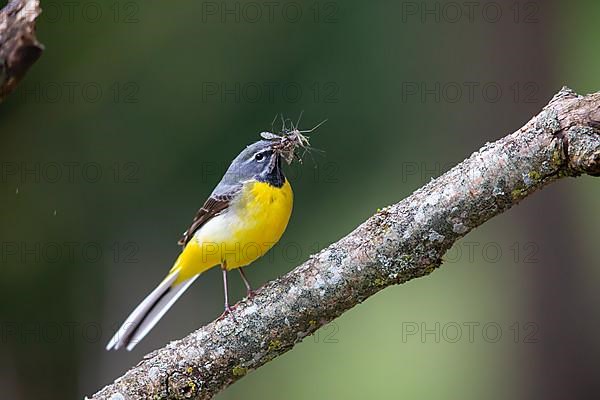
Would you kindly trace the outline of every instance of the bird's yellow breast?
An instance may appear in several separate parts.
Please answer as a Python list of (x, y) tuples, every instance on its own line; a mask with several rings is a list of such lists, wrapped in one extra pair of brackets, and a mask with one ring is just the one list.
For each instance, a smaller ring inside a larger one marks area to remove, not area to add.
[(286, 228), (292, 211), (293, 201), (293, 191), (287, 179), (282, 187), (276, 187), (264, 182), (252, 181), (246, 182), (241, 191), (231, 203), (226, 212), (211, 219), (195, 233), (194, 238), (188, 243), (176, 262), (172, 270), (176, 269), (180, 271), (177, 281), (179, 282), (217, 265), (225, 265), (228, 270), (246, 266), (265, 254), (274, 244), (278, 242)]
[(233, 240), (240, 245), (241, 256), (238, 261), (227, 257), (227, 268), (230, 269), (246, 265), (263, 255), (280, 239), (286, 228), (292, 211), (293, 201), (293, 193), (288, 180), (279, 188), (263, 182), (255, 182), (245, 185), (238, 203), (234, 207), (232, 211), (236, 213), (239, 219), (239, 224), (233, 232)]

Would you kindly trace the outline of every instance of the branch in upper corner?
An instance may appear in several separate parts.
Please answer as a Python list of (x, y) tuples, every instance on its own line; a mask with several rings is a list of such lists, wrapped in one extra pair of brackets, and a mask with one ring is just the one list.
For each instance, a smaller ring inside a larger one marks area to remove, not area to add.
[(11, 0), (0, 12), (0, 102), (13, 90), (34, 62), (40, 57), (43, 50), (43, 45), (37, 41), (35, 34), (35, 21), (41, 12), (38, 0)]
[(292, 271), (259, 289), (254, 296), (235, 305), (235, 320), (230, 317), (219, 319), (176, 341), (150, 354), (116, 381), (94, 395), (92, 399), (105, 400), (149, 398), (156, 399), (208, 399), (245, 375), (284, 353), (320, 327), (386, 287), (429, 274), (442, 263), (442, 257), (454, 243), (473, 229), (500, 214), (542, 187), (563, 177), (600, 174), (600, 92), (581, 97), (564, 87), (542, 111), (519, 130), (493, 143), (489, 143), (443, 175), (425, 185), (407, 198), (378, 212), (342, 239), (326, 248)]

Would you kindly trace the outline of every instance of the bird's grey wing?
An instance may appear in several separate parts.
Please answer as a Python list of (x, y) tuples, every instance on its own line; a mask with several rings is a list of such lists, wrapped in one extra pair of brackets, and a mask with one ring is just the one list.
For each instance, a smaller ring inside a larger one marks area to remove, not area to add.
[(211, 219), (227, 210), (231, 201), (241, 188), (237, 185), (229, 188), (225, 191), (213, 192), (196, 214), (191, 225), (184, 233), (182, 237), (178, 242), (179, 245), (184, 246), (190, 241), (196, 231)]

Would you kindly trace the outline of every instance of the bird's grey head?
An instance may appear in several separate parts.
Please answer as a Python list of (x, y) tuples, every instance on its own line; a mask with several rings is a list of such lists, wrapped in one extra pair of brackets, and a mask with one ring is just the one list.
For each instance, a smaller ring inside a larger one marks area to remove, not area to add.
[(236, 182), (240, 183), (245, 181), (254, 179), (263, 182), (265, 182), (277, 187), (281, 187), (285, 182), (285, 178), (282, 169), (282, 161), (280, 153), (273, 148), (275, 142), (270, 140), (260, 140), (246, 147), (232, 162), (224, 177), (229, 183)]

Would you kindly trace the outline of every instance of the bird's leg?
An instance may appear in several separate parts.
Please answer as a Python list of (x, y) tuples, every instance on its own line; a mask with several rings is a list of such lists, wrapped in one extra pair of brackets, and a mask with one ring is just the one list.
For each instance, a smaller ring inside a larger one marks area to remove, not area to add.
[(231, 314), (233, 318), (233, 311), (229, 304), (228, 292), (227, 273), (226, 264), (224, 261), (221, 266), (222, 270), (224, 293), (224, 307), (225, 309), (222, 315), (222, 317), (226, 316), (227, 314)]
[(247, 297), (250, 298), (254, 296), (255, 292), (251, 287), (251, 286), (248, 280), (242, 267), (240, 267), (239, 270), (240, 274), (246, 288), (247, 292)]

